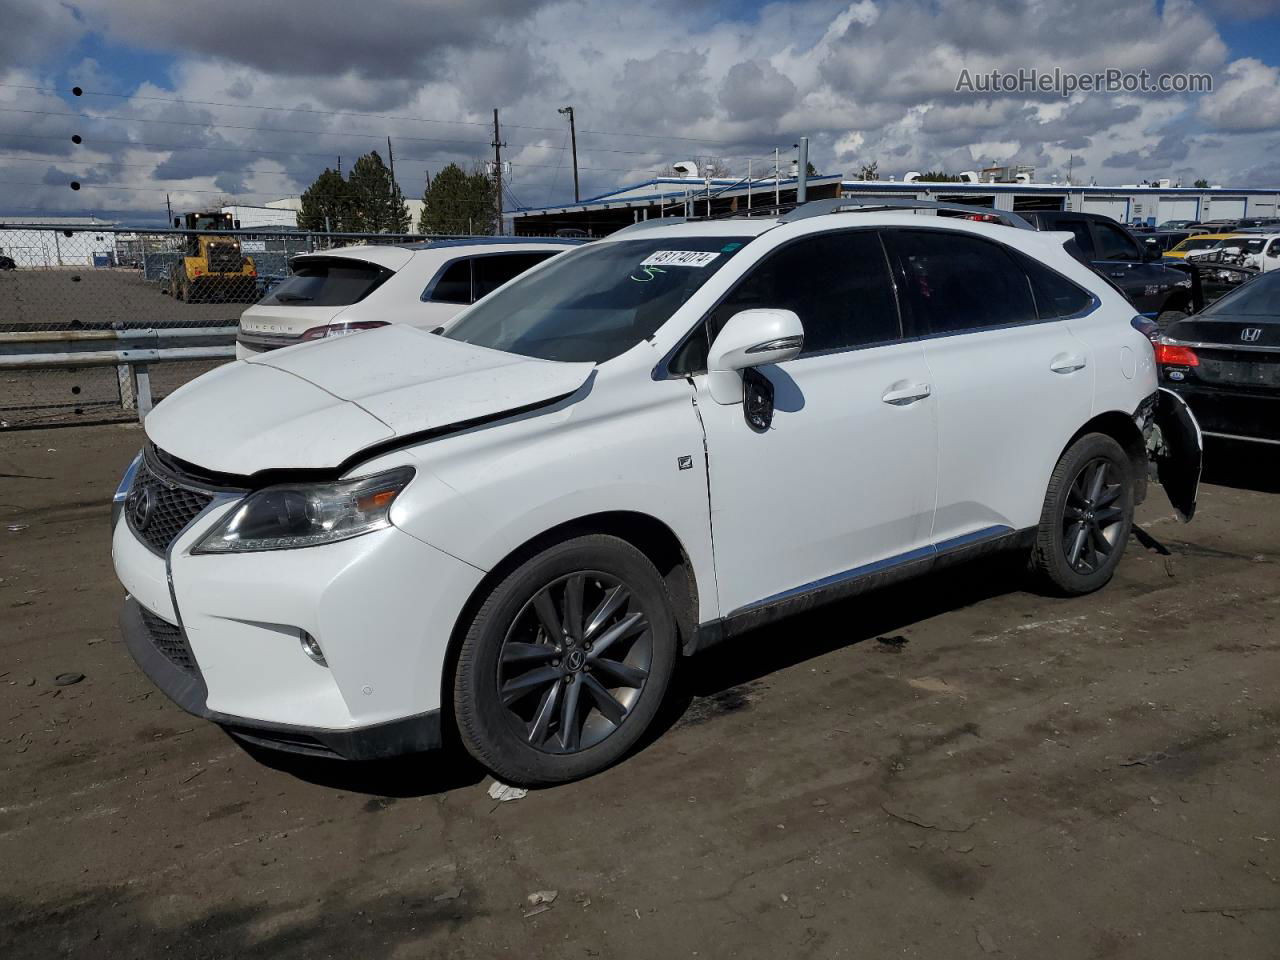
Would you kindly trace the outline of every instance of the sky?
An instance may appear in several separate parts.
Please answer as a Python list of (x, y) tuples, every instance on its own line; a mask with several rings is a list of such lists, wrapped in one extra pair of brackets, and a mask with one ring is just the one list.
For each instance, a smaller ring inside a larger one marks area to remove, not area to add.
[[(451, 161), (470, 167), (492, 157), (492, 110), (500, 109), (511, 208), (573, 202), (568, 126), (558, 107), (574, 106), (583, 198), (647, 179), (680, 160), (716, 157), (735, 175), (771, 173), (774, 148), (789, 159), (800, 136), (810, 137), (810, 159), (823, 174), (853, 175), (874, 161), (882, 178), (931, 169), (958, 173), (993, 164), (1033, 164), (1037, 180), (1120, 185), (1165, 177), (1240, 187), (1280, 187), (1280, 0), (647, 0), (270, 0), (218, 0), (216, 17), (203, 18), (174, 0), (3, 0), (5, 28), (0, 35), (0, 215), (95, 214), (133, 225), (163, 222), (167, 194), (176, 213), (234, 202), (254, 204), (301, 193), (321, 170), (392, 142), (398, 180), (407, 197), (421, 197), (426, 177)], [(1214, 89), (1198, 94), (956, 91), (960, 75), (1055, 69), (1080, 74), (1104, 70), (1209, 73)]]

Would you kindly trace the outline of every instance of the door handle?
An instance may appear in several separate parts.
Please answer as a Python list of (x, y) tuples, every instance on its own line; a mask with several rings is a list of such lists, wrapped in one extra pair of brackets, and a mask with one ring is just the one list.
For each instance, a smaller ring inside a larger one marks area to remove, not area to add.
[(926, 383), (901, 385), (895, 384), (882, 397), (883, 402), (897, 406), (906, 406), (931, 396), (931, 386)]
[(1053, 372), (1061, 374), (1069, 374), (1085, 368), (1087, 364), (1086, 358), (1078, 355), (1060, 354), (1051, 361), (1050, 368)]

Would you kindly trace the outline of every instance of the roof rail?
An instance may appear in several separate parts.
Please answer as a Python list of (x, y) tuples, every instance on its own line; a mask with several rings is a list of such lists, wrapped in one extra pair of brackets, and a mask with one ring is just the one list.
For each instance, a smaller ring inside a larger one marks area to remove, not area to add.
[(615, 237), (626, 232), (637, 232), (645, 229), (687, 222), (687, 217), (657, 217), (646, 220), (638, 221), (613, 232), (610, 236)]
[(841, 212), (868, 212), (901, 209), (924, 209), (953, 212), (971, 215), (982, 215), (999, 217), (1007, 226), (1034, 231), (1034, 226), (1017, 214), (1007, 211), (969, 205), (920, 200), (907, 198), (886, 200), (882, 199), (868, 200), (833, 198), (808, 202), (779, 217), (780, 222), (790, 222), (807, 218)]

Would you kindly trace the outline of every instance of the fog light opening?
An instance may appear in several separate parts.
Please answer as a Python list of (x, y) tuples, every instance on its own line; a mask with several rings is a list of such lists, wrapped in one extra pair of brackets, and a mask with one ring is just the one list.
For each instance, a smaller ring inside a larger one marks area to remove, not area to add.
[(300, 636), (302, 649), (307, 656), (319, 665), (327, 667), (327, 662), (320, 646), (314, 637), (306, 631), (302, 631)]

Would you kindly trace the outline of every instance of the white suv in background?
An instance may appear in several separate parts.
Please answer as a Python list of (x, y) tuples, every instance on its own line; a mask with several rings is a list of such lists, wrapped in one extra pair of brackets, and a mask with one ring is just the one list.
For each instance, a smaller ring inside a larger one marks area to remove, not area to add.
[(354, 246), (295, 256), (290, 263), (292, 274), (242, 314), (235, 353), (239, 359), (293, 344), (338, 336), (399, 322), (432, 330), (505, 282), (558, 253), (580, 245), (580, 241), (558, 239), (499, 237), (432, 241), (416, 244)]
[(1179, 398), (1158, 389), (1149, 327), (1118, 291), (1063, 249), (1070, 235), (898, 212), (843, 212), (835, 201), (809, 204), (782, 218), (642, 223), (541, 265), (447, 323), (441, 336), (399, 325), (227, 364), (171, 394), (146, 419), (147, 446), (118, 489), (112, 555), (126, 592), (122, 634), (141, 667), (180, 705), (259, 745), (361, 759), (439, 746), (448, 726), (479, 761), (507, 782), (552, 783), (594, 773), (627, 753), (656, 715), (677, 659), (778, 617), (997, 549), (1021, 550), (1045, 587), (1076, 595), (1104, 586), (1120, 561), (1152, 465), (1184, 520), (1193, 513), (1202, 452), (1197, 425)]

